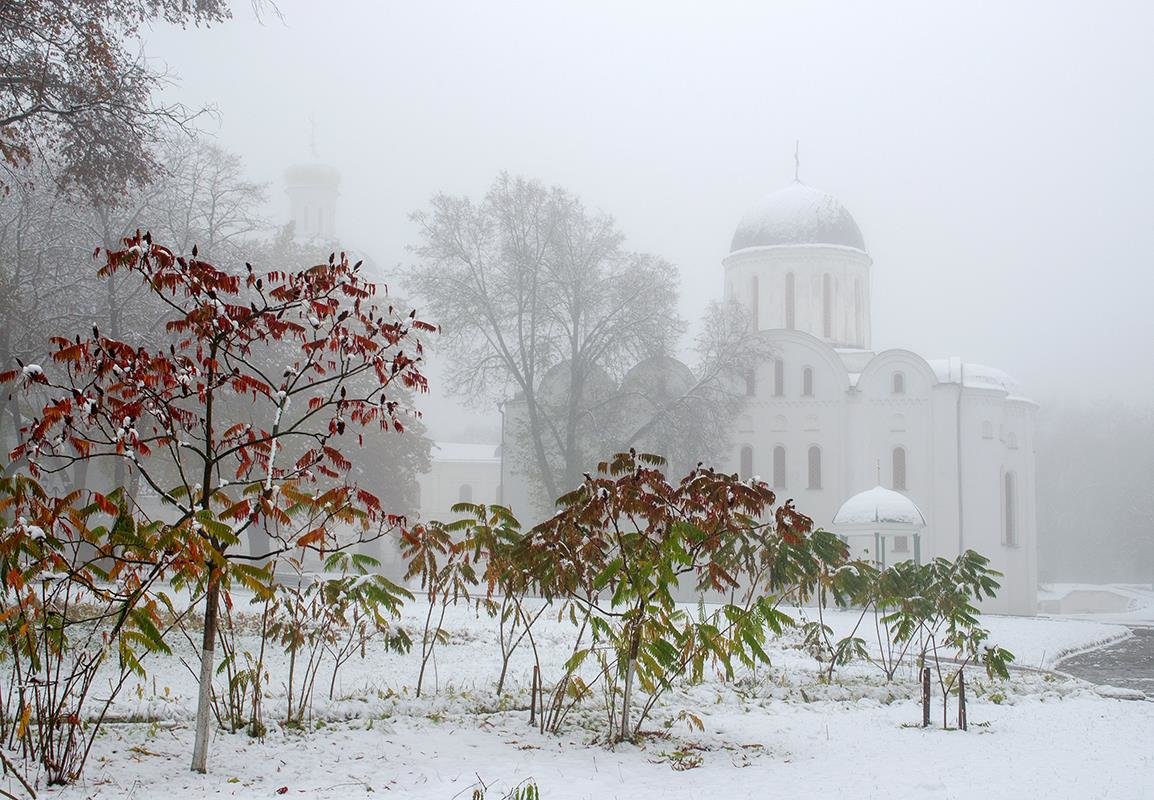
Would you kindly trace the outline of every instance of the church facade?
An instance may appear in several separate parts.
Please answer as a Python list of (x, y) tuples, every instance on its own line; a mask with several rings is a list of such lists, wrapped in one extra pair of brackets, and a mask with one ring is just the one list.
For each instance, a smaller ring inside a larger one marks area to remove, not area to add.
[(856, 221), (834, 197), (797, 182), (762, 199), (740, 222), (723, 263), (726, 298), (743, 304), (773, 346), (774, 359), (761, 365), (747, 382), (748, 401), (733, 433), (730, 469), (747, 476), (758, 475), (820, 525), (836, 531), (835, 517), (846, 500), (877, 485), (903, 494), (919, 508), (926, 524), (914, 543), (909, 536), (878, 537), (855, 547), (882, 563), (904, 558), (953, 557), (970, 548), (984, 554), (1004, 576), (998, 597), (984, 605), (987, 611), (1033, 615), (1037, 602), (1036, 521), (1034, 438), (1036, 403), (1020, 395), (1014, 381), (1000, 370), (951, 358), (929, 360), (906, 349), (871, 349), (870, 258)]
[[(1020, 395), (1012, 378), (996, 369), (955, 358), (928, 359), (906, 349), (873, 350), (871, 340), (871, 259), (858, 225), (843, 205), (830, 195), (796, 181), (758, 202), (739, 223), (723, 265), (725, 298), (744, 306), (757, 329), (769, 340), (773, 356), (745, 378), (746, 402), (730, 433), (731, 448), (724, 469), (768, 481), (782, 501), (789, 498), (819, 526), (843, 534), (855, 555), (886, 565), (904, 559), (952, 558), (970, 548), (981, 553), (1004, 575), (998, 597), (983, 604), (986, 611), (1033, 615), (1037, 600), (1034, 428), (1036, 403)], [(527, 417), (522, 397), (504, 403), (500, 497), (517, 512), (538, 507), (528, 487)], [(871, 498), (883, 498), (870, 514), (862, 515)], [(626, 375), (623, 386), (647, 363), (643, 362)], [(662, 369), (661, 373), (678, 378), (678, 369)], [(689, 368), (667, 357), (685, 374)]]

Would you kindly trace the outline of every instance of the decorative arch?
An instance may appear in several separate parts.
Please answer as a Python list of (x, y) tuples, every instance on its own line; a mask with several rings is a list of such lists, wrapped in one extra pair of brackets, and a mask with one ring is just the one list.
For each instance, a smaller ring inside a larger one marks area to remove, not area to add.
[(1018, 505), (1016, 475), (1014, 471), (1005, 471), (1002, 481), (1003, 513), (1003, 543), (1009, 547), (1016, 547), (1019, 542)]
[(833, 313), (832, 309), (833, 297), (833, 293), (832, 276), (828, 273), (824, 273), (822, 279), (822, 292), (823, 336), (827, 339), (832, 338), (833, 320)]
[(895, 370), (900, 370), (903, 374), (903, 387), (908, 395), (911, 388), (911, 381), (916, 379), (914, 386), (922, 384), (932, 386), (938, 383), (937, 375), (926, 360), (914, 352), (902, 349), (890, 349), (877, 354), (866, 366), (858, 380), (857, 385), (860, 390), (870, 387), (878, 394), (892, 394), (893, 387), (892, 375)]
[(739, 476), (742, 480), (747, 480), (751, 478), (753, 474), (753, 465), (754, 453), (752, 445), (743, 445), (740, 451)]
[(790, 330), (794, 330), (796, 326), (796, 280), (793, 272), (787, 272), (785, 279), (785, 327)]
[(854, 283), (854, 314), (855, 336), (856, 342), (860, 347), (865, 345), (863, 310), (864, 305), (860, 278), (855, 278)]
[(751, 313), (752, 329), (756, 331), (760, 330), (759, 308), (760, 300), (759, 279), (757, 275), (751, 277)]
[(820, 490), (822, 487), (822, 452), (820, 446), (814, 445), (808, 449), (808, 488), (812, 490)]
[(908, 487), (907, 484), (907, 454), (904, 447), (898, 446), (893, 449), (891, 470), (892, 480), (892, 488), (896, 491), (906, 491)]

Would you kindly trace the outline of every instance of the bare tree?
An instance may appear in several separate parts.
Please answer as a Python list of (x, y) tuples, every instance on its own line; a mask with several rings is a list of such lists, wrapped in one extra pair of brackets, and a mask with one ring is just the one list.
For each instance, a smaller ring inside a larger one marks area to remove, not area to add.
[[(430, 210), (412, 215), (420, 229), (421, 241), (414, 249), (421, 262), (408, 276), (414, 291), (431, 306), (433, 316), (441, 323), (451, 360), (449, 382), (452, 389), (469, 398), (503, 398), (511, 389), (526, 401), (531, 454), (546, 493), (555, 498), (559, 488), (576, 484), (587, 461), (582, 431), (597, 428), (594, 411), (600, 400), (598, 386), (606, 375), (615, 376), (647, 354), (668, 351), (683, 328), (675, 309), (677, 270), (659, 257), (625, 251), (621, 234), (610, 216), (588, 212), (578, 199), (559, 187), (547, 188), (538, 182), (501, 174), (481, 202), (439, 194), (432, 199)], [(548, 370), (561, 369), (561, 391), (541, 391)]]
[[(49, 329), (87, 335), (95, 327), (104, 334), (140, 345), (153, 345), (162, 334), (158, 322), (165, 310), (145, 285), (116, 273), (101, 282), (92, 256), (95, 249), (114, 250), (138, 230), (146, 230), (191, 252), (192, 247), (229, 269), (242, 270), (241, 243), (265, 225), (257, 213), (265, 198), (265, 187), (246, 178), (240, 159), (209, 142), (182, 134), (167, 137), (159, 151), (161, 163), (149, 184), (120, 193), (116, 203), (93, 202), (58, 190), (50, 177), (48, 165), (38, 164), (20, 172), (14, 189), (0, 199), (0, 362), (6, 370), (19, 363), (37, 363), (46, 357), (43, 331)], [(0, 425), (0, 433), (19, 429), (22, 418), (18, 398), (5, 395), (6, 411)], [(87, 485), (87, 465), (81, 465), (82, 472), (71, 476), (73, 488)], [(119, 486), (124, 479), (122, 464), (110, 478)]]
[(60, 168), (54, 172), (59, 186), (77, 190), (104, 202), (114, 201), (127, 186), (148, 183), (157, 165), (152, 147), (160, 132), (174, 125), (183, 127), (197, 114), (182, 106), (157, 104), (153, 96), (167, 78), (149, 66), (135, 45), (141, 25), (157, 20), (180, 25), (208, 26), (231, 17), (228, 0), (5, 0), (0, 0), (0, 160), (9, 170), (5, 186), (19, 175), (11, 171), (45, 155)]
[(673, 473), (691, 469), (698, 462), (714, 463), (722, 458), (730, 443), (734, 421), (747, 402), (747, 377), (757, 364), (769, 358), (773, 351), (766, 337), (752, 328), (747, 310), (738, 303), (715, 303), (707, 309), (696, 343), (696, 361), (692, 370), (668, 357), (650, 360), (648, 364), (639, 365), (638, 371), (649, 367), (639, 380), (623, 384), (615, 403), (620, 410), (620, 422), (617, 435), (617, 449), (631, 448), (664, 454)]

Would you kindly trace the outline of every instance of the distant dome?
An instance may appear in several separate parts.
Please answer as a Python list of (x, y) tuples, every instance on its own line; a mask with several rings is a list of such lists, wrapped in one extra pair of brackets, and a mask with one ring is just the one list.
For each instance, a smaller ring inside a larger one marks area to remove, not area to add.
[(682, 362), (669, 356), (655, 356), (641, 361), (628, 371), (622, 382), (622, 392), (628, 394), (637, 394), (654, 401), (665, 400), (683, 396), (693, 387), (696, 381), (692, 371)]
[[(567, 403), (571, 382), (570, 360), (565, 360), (550, 368), (542, 378), (537, 390), (538, 399), (546, 405), (559, 406)], [(616, 387), (614, 380), (604, 369), (595, 365), (587, 372), (578, 407), (587, 407), (595, 403), (605, 400), (614, 394)]]
[(877, 485), (872, 489), (857, 494), (845, 501), (835, 515), (833, 521), (833, 527), (841, 529), (865, 529), (881, 531), (892, 530), (919, 530), (927, 526), (923, 514), (914, 502), (903, 494)]
[(738, 226), (732, 240), (731, 252), (753, 247), (768, 246), (817, 244), (849, 247), (865, 252), (865, 244), (859, 227), (847, 209), (831, 195), (796, 181), (788, 186), (766, 196), (747, 213)]
[(336, 188), (340, 181), (340, 174), (338, 170), (330, 165), (314, 162), (294, 165), (287, 168), (284, 173), (286, 186), (290, 188), (301, 186)]

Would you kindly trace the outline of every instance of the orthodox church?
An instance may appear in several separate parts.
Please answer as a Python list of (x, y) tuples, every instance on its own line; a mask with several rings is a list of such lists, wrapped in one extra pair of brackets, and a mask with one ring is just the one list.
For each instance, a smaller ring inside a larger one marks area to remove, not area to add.
[[(773, 358), (757, 367), (745, 380), (746, 402), (730, 435), (732, 449), (724, 469), (768, 481), (781, 499), (789, 498), (818, 525), (843, 535), (856, 556), (886, 565), (905, 559), (952, 558), (970, 548), (984, 554), (1004, 576), (998, 598), (983, 604), (987, 611), (1033, 615), (1037, 600), (1034, 431), (1036, 403), (1020, 395), (1012, 378), (997, 369), (952, 358), (928, 359), (905, 349), (871, 349), (871, 259), (858, 224), (835, 197), (797, 181), (757, 202), (738, 224), (723, 263), (725, 297), (742, 305), (771, 345)], [(501, 499), (515, 510), (534, 507), (524, 473), (527, 462), (524, 400), (515, 397), (503, 404)], [(645, 361), (625, 375), (623, 386), (645, 380), (658, 365)], [(672, 359), (659, 370), (675, 381), (690, 369)]]
[[(956, 358), (929, 359), (905, 349), (873, 350), (871, 340), (871, 259), (862, 232), (850, 212), (834, 197), (797, 180), (757, 202), (739, 222), (722, 263), (725, 297), (742, 305), (772, 346), (773, 358), (759, 365), (745, 380), (746, 402), (731, 431), (728, 462), (718, 466), (746, 477), (759, 476), (819, 525), (843, 535), (856, 555), (885, 564), (905, 559), (951, 558), (970, 548), (984, 554), (1004, 576), (998, 598), (982, 605), (989, 611), (1032, 615), (1037, 609), (1036, 525), (1034, 436), (1036, 404), (1020, 394), (1015, 382), (1002, 371)], [(525, 474), (524, 401), (514, 397), (504, 403), (501, 446), (436, 442), (430, 472), (419, 477), (421, 518), (447, 518), (454, 502), (504, 502), (529, 521), (534, 503)], [(333, 238), (340, 175), (315, 161), (286, 171), (286, 188), (298, 237)], [(692, 372), (673, 358), (638, 363), (622, 380), (635, 393), (671, 382), (692, 384)], [(564, 365), (557, 365), (543, 380), (569, 386)], [(606, 374), (606, 392), (616, 389)]]
[(748, 402), (734, 429), (730, 468), (744, 475), (759, 475), (820, 525), (844, 535), (856, 554), (884, 563), (910, 558), (954, 557), (969, 548), (984, 554), (1004, 576), (998, 597), (984, 606), (989, 611), (1033, 615), (1037, 602), (1035, 477), (1034, 437), (1036, 404), (1020, 394), (1013, 380), (1000, 370), (954, 358), (928, 359), (905, 349), (871, 349), (871, 259), (858, 224), (835, 197), (797, 181), (754, 204), (738, 225), (723, 264), (726, 297), (743, 304), (773, 345), (774, 359), (761, 365), (747, 382)]

